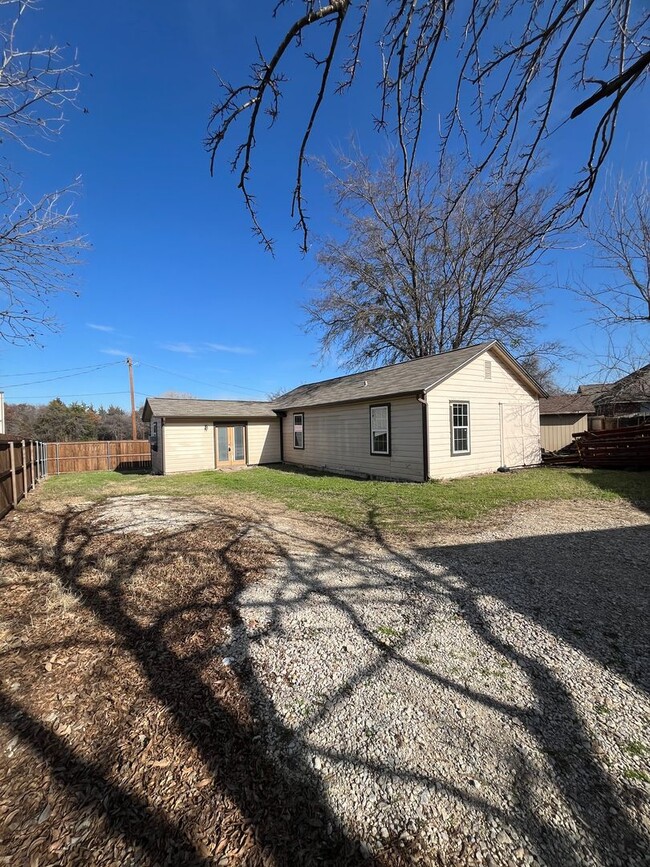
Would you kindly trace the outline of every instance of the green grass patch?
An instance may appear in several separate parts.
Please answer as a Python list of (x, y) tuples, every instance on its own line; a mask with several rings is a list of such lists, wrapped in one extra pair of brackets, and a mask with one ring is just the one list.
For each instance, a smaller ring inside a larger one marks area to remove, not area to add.
[(382, 636), (396, 639), (400, 637), (401, 633), (397, 630), (391, 627), (387, 626), (380, 626), (377, 630)]
[(634, 741), (625, 743), (622, 748), (624, 752), (630, 755), (637, 756), (644, 756), (645, 754), (650, 752), (650, 749), (643, 744), (639, 742)]
[(234, 473), (204, 472), (163, 477), (159, 476), (97, 472), (66, 474), (49, 479), (39, 489), (43, 497), (65, 500), (72, 497), (95, 501), (114, 496), (142, 494), (181, 497), (239, 494), (248, 494), (277, 501), (301, 512), (326, 515), (357, 527), (376, 527), (395, 530), (413, 525), (480, 518), (497, 509), (530, 501), (549, 502), (562, 500), (605, 501), (627, 500), (641, 505), (650, 503), (650, 473), (597, 470), (540, 468), (504, 474), (495, 474), (422, 484), (357, 480), (333, 475), (286, 468), (261, 467)]
[(625, 769), (623, 773), (626, 778), (630, 780), (637, 781), (641, 781), (646, 783), (650, 783), (650, 776), (644, 772), (633, 769)]

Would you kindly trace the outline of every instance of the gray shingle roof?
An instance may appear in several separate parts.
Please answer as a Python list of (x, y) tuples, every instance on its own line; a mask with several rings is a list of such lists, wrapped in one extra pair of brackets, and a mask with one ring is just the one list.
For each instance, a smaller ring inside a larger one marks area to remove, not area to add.
[(605, 383), (599, 383), (597, 384), (586, 384), (578, 386), (578, 394), (588, 396), (592, 398), (596, 397), (612, 386)]
[(237, 418), (243, 420), (250, 418), (276, 418), (270, 403), (262, 401), (241, 401), (207, 400), (184, 398), (163, 398), (149, 397), (146, 402), (143, 412), (143, 420), (148, 421), (153, 416), (170, 418), (175, 417), (184, 418), (188, 417), (229, 418)]
[(633, 403), (650, 401), (650, 363), (608, 386), (594, 400), (595, 404)]
[(429, 391), (490, 348), (507, 364), (511, 366), (534, 393), (541, 396), (546, 394), (543, 390), (496, 340), (461, 349), (299, 386), (269, 402), (257, 401), (226, 401), (173, 398), (147, 398), (143, 412), (143, 421), (149, 421), (152, 416), (169, 417), (248, 418), (273, 418), (277, 410), (341, 403)]
[(595, 409), (592, 401), (589, 396), (581, 394), (563, 394), (561, 395), (554, 395), (547, 398), (541, 398), (539, 401), (539, 407), (540, 415), (575, 414), (594, 413)]
[(300, 386), (276, 398), (272, 404), (279, 409), (285, 409), (362, 400), (367, 400), (394, 395), (428, 391), (487, 350), (492, 348), (514, 365), (537, 392), (543, 394), (543, 390), (538, 387), (495, 340), (470, 347), (426, 357)]

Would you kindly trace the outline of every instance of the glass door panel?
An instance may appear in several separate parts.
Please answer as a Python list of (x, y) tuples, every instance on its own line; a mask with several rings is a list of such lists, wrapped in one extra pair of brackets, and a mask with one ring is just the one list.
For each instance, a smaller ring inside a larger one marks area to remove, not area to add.
[(219, 463), (225, 463), (229, 461), (228, 427), (217, 427), (217, 459)]
[(234, 461), (243, 461), (245, 458), (245, 432), (244, 426), (236, 426), (233, 428), (234, 434)]

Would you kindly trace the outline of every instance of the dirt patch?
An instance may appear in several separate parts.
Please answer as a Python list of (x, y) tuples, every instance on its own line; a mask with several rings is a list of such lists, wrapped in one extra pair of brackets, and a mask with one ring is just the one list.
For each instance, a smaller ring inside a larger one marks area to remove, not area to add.
[(198, 509), (193, 501), (174, 497), (143, 495), (110, 497), (92, 511), (91, 524), (96, 531), (149, 536), (162, 532), (167, 533), (193, 529), (215, 519), (215, 510), (208, 507)]

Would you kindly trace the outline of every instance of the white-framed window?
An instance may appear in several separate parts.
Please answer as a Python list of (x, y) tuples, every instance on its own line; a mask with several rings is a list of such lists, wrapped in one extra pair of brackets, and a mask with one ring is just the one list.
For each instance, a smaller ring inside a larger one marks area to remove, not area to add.
[(159, 432), (158, 421), (152, 421), (151, 426), (150, 439), (151, 451), (158, 451), (158, 440)]
[(390, 404), (370, 406), (370, 452), (374, 455), (390, 455)]
[(450, 405), (451, 451), (452, 455), (469, 454), (471, 449), (470, 430), (470, 407), (469, 402), (452, 402)]
[(304, 413), (294, 413), (293, 418), (293, 445), (295, 449), (304, 449)]

